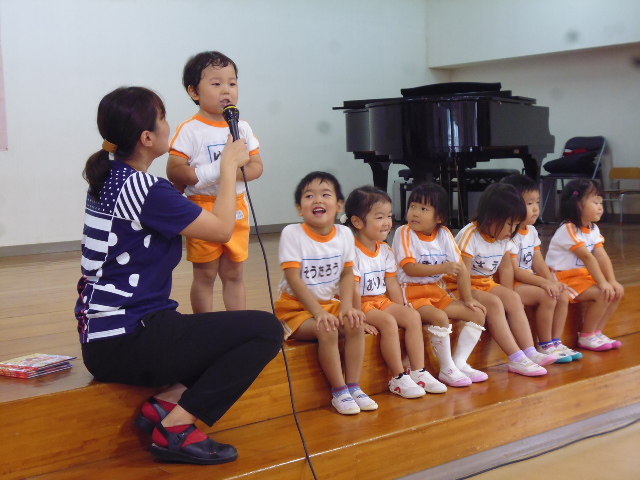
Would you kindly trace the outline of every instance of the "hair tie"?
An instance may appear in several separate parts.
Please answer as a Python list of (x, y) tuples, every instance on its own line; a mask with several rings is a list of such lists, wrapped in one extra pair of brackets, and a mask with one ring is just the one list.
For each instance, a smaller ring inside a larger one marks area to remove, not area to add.
[(117, 150), (117, 145), (112, 143), (107, 140), (104, 140), (102, 145), (102, 149), (103, 149), (110, 153), (115, 153)]
[(340, 223), (344, 225), (347, 223), (348, 219), (347, 215), (343, 213), (339, 219)]
[(103, 140), (102, 149), (103, 149), (109, 153), (109, 160), (114, 160), (114, 155), (117, 150), (117, 145), (112, 143), (107, 140)]
[(573, 196), (578, 196), (579, 195), (578, 191), (574, 191), (573, 194)]

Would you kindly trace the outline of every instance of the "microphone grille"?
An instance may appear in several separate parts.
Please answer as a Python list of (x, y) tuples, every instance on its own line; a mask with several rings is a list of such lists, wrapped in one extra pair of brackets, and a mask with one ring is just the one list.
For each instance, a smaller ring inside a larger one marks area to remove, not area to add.
[(234, 105), (229, 105), (224, 108), (222, 113), (226, 121), (233, 120), (238, 120), (239, 118), (239, 112), (238, 108)]

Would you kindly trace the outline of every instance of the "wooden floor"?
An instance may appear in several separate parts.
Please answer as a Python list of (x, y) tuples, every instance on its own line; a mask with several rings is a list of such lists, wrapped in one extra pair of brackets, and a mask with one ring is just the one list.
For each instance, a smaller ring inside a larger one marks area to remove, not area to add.
[[(328, 403), (326, 382), (318, 367), (314, 344), (292, 343), (287, 349), (300, 420), (321, 478), (396, 478), (511, 441), (640, 401), (637, 385), (640, 376), (640, 225), (601, 225), (618, 279), (629, 291), (608, 334), (625, 337), (621, 351), (586, 355), (584, 360), (568, 366), (553, 366), (551, 374), (541, 379), (527, 379), (506, 373), (503, 355), (488, 336), (484, 336), (472, 359), (475, 365), (485, 367), (492, 378), (486, 383), (411, 402), (386, 392), (386, 368), (380, 357), (376, 339), (368, 338), (364, 384), (381, 406), (379, 411), (347, 419), (334, 413)], [(154, 391), (94, 382), (79, 359), (72, 370), (30, 381), (0, 377), (0, 408), (3, 412), (0, 433), (12, 445), (0, 454), (0, 478), (148, 478), (162, 476), (193, 478), (208, 474), (189, 466), (156, 464), (143, 449), (149, 440), (136, 431), (131, 421), (140, 403)], [(72, 311), (76, 296), (75, 285), (79, 277), (80, 252), (0, 258), (0, 360), (35, 352), (78, 355), (80, 350)], [(229, 441), (240, 447), (241, 460), (214, 469), (217, 478), (311, 478), (291, 413), (283, 358), (277, 357), (235, 407), (210, 430), (219, 441)], [(249, 308), (271, 311), (265, 270), (259, 245), (253, 236), (245, 272)], [(402, 471), (382, 459), (370, 466), (372, 457), (386, 458), (432, 442), (439, 435), (450, 440), (438, 446), (444, 454), (416, 455)], [(173, 297), (181, 304), (181, 312), (189, 312), (190, 264), (184, 261), (175, 269)], [(277, 251), (278, 234), (268, 234), (264, 239), (274, 290), (280, 278)], [(495, 418), (517, 414), (502, 430), (504, 435), (489, 435), (480, 441), (477, 430), (465, 431), (466, 426), (490, 425)], [(544, 249), (556, 226), (540, 226)], [(550, 401), (561, 411), (540, 416), (540, 407)], [(219, 290), (215, 297), (216, 307), (223, 308)], [(574, 400), (586, 395), (588, 402)]]

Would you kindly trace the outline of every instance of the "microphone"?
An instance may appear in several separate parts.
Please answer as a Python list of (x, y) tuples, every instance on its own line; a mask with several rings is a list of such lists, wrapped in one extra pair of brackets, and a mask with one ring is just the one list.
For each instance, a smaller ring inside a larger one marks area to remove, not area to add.
[(229, 126), (230, 132), (232, 136), (234, 141), (238, 140), (240, 137), (238, 127), (239, 112), (238, 108), (234, 105), (227, 105), (223, 110), (222, 114)]

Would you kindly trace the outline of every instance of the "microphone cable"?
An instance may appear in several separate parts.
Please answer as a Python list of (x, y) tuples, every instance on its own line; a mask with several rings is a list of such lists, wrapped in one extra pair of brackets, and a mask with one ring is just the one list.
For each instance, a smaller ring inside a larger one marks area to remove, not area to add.
[[(302, 443), (307, 461), (315, 480), (318, 480), (309, 452), (304, 435), (301, 428), (296, 407), (288, 359), (285, 348), (283, 343), (281, 350), (284, 360), (288, 381), (292, 410), (295, 421)], [(272, 312), (275, 316), (275, 308), (269, 268), (266, 252), (260, 233), (255, 211), (253, 206), (245, 173), (244, 165), (241, 169), (248, 201), (251, 211), (255, 229), (264, 260)]]

